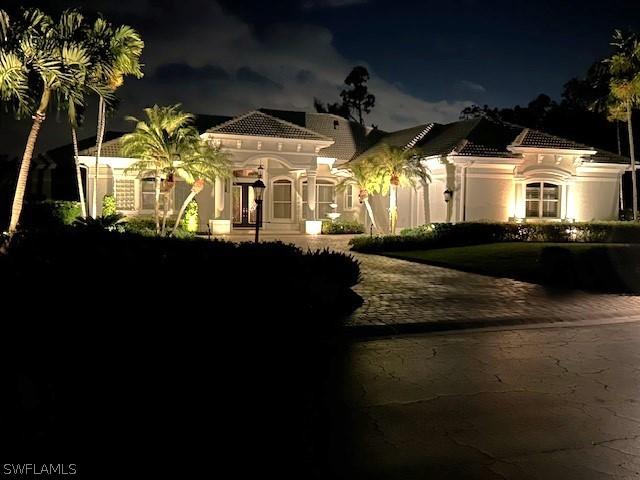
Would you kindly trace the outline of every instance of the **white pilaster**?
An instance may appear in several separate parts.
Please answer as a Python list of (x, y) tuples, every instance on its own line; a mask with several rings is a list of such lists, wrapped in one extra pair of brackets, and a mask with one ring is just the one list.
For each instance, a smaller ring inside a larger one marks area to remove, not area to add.
[(309, 210), (311, 213), (309, 220), (316, 220), (316, 184), (317, 170), (307, 170), (307, 201)]

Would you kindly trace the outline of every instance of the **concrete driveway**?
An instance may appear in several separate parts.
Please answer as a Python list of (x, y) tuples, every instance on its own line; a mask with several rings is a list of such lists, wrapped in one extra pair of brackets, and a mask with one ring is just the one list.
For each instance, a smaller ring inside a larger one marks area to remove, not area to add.
[(640, 322), (586, 327), (563, 327), (420, 335), (355, 343), (347, 356), (342, 384), (342, 410), (336, 415), (332, 454), (332, 478), (394, 479), (535, 479), (546, 480), (635, 479), (640, 477)]

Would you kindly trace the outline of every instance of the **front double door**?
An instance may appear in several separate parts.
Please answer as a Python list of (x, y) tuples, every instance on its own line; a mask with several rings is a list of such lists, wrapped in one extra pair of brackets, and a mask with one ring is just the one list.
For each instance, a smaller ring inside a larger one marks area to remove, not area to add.
[(254, 191), (251, 183), (237, 183), (233, 185), (232, 195), (233, 211), (232, 222), (234, 227), (255, 227), (256, 221), (256, 204), (254, 200)]

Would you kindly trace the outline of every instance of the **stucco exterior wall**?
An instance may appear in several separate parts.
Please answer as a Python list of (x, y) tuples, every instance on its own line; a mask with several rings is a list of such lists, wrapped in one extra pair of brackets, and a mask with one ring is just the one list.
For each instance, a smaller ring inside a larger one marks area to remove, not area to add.
[(512, 179), (490, 178), (482, 178), (472, 177), (467, 179), (465, 216), (464, 220), (469, 221), (482, 221), (486, 220), (495, 221), (507, 221), (512, 215), (514, 196), (514, 184)]
[(618, 212), (619, 184), (615, 179), (612, 181), (578, 181), (572, 185), (575, 209), (575, 220), (580, 221), (603, 220), (617, 220), (618, 216)]

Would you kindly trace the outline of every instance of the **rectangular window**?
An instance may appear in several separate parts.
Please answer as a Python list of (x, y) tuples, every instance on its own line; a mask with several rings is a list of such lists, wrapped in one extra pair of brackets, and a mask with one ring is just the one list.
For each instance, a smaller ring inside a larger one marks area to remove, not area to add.
[(354, 208), (353, 207), (353, 201), (354, 185), (350, 184), (346, 186), (345, 191), (345, 209), (349, 210)]
[(539, 217), (540, 201), (540, 193), (539, 184), (528, 184), (526, 188), (526, 217)]
[[(330, 205), (335, 201), (335, 185), (328, 183), (324, 183), (320, 179), (316, 185), (316, 219), (321, 220), (327, 218), (327, 214), (333, 211)], [(304, 219), (308, 219), (313, 218), (308, 207), (308, 197), (307, 184), (305, 181), (302, 186), (303, 210)]]
[(526, 185), (526, 218), (559, 218), (559, 196), (560, 186), (548, 183), (532, 183)]
[[(142, 210), (155, 210), (155, 179), (151, 178), (141, 179), (141, 200)], [(164, 202), (166, 195), (165, 196), (161, 190), (159, 201), (159, 207), (161, 211), (164, 209)]]
[(545, 183), (543, 185), (543, 202), (542, 217), (547, 218), (555, 218), (559, 217), (559, 187), (556, 185)]
[(273, 219), (291, 219), (292, 213), (292, 185), (290, 181), (286, 180), (276, 180), (273, 185)]
[(114, 189), (116, 204), (116, 209), (120, 211), (131, 211), (135, 209), (135, 181), (133, 180), (116, 179)]

